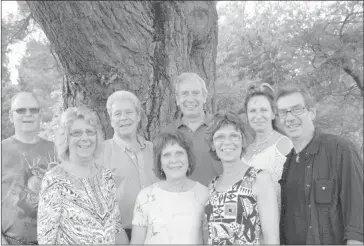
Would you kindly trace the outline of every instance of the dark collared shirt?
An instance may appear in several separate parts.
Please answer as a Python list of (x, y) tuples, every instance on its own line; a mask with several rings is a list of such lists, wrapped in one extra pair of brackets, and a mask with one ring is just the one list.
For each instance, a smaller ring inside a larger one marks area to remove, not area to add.
[[(338, 136), (316, 132), (313, 139), (309, 144), (305, 150), (300, 156), (300, 163), (304, 165), (306, 169), (305, 174), (305, 198), (308, 202), (307, 209), (307, 223), (306, 244), (345, 244), (347, 240), (357, 240), (363, 242), (363, 163), (358, 152), (353, 144)], [(280, 182), (282, 190), (282, 205), (280, 225), (281, 240), (281, 244), (287, 244), (287, 234), (290, 231), (286, 231), (284, 221), (288, 200), (286, 199), (287, 185), (287, 177), (292, 164), (291, 159), (295, 157), (293, 149), (287, 157)]]
[(183, 123), (181, 118), (177, 119), (176, 121), (169, 124), (163, 132), (169, 132), (173, 133), (178, 130), (184, 133), (193, 143), (193, 147), (194, 153), (196, 157), (196, 166), (194, 171), (190, 177), (192, 179), (199, 182), (204, 185), (207, 186), (212, 179), (217, 175), (221, 175), (223, 170), (221, 162), (217, 161), (213, 159), (209, 152), (210, 148), (208, 143), (206, 139), (206, 131), (208, 124), (209, 119), (210, 118), (206, 117), (204, 123), (194, 132), (187, 126)]
[(303, 163), (297, 162), (297, 153), (291, 159), (290, 167), (288, 171), (287, 176), (285, 191), (285, 197), (286, 203), (285, 205), (286, 209), (284, 219), (284, 227), (286, 243), (290, 245), (302, 245), (306, 244), (307, 227), (307, 210), (308, 202), (305, 196), (305, 179), (306, 167)]

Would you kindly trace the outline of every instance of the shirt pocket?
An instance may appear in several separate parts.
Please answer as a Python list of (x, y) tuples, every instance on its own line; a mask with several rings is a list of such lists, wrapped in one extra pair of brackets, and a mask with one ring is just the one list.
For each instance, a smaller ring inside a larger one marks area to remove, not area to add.
[(314, 196), (315, 202), (316, 204), (320, 204), (327, 205), (332, 204), (334, 192), (335, 184), (334, 179), (319, 179), (319, 178), (314, 180)]

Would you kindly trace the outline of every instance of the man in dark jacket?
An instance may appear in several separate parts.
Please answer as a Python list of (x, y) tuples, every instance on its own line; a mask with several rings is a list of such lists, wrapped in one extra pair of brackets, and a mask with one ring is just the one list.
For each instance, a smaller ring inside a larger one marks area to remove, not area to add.
[(292, 139), (294, 147), (287, 157), (280, 182), (282, 190), (282, 205), (280, 225), (281, 244), (362, 244), (363, 240), (363, 163), (354, 145), (341, 137), (320, 132), (315, 127), (313, 121), (316, 115), (315, 105), (307, 90), (296, 86), (291, 86), (280, 90), (277, 95), (278, 116), (287, 135)]

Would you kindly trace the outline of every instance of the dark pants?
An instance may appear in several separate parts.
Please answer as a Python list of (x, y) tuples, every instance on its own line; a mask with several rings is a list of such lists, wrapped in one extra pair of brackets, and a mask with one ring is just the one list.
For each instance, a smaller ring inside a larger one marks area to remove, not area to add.
[(125, 229), (125, 231), (128, 237), (130, 243), (132, 233), (132, 229)]

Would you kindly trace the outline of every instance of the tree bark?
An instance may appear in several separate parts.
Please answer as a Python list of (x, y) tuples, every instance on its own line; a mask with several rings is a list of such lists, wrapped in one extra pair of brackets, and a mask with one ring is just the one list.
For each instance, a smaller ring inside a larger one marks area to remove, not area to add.
[[(210, 95), (214, 94), (214, 87), (216, 75), (217, 29), (217, 20), (216, 3), (212, 1), (203, 2), (126, 1), (27, 1), (33, 17), (41, 26), (66, 73), (63, 89), (64, 104), (65, 108), (82, 104), (86, 105), (95, 110), (100, 118), (106, 138), (112, 137), (113, 132), (106, 109), (106, 100), (111, 93), (117, 90), (128, 90), (132, 92), (140, 99), (142, 106), (141, 134), (150, 140), (154, 138), (156, 134), (178, 114), (178, 109), (175, 102), (174, 85), (174, 80), (180, 73), (188, 71), (196, 72), (205, 80)], [(213, 109), (213, 101), (211, 96), (207, 100), (207, 112), (211, 113)]]

